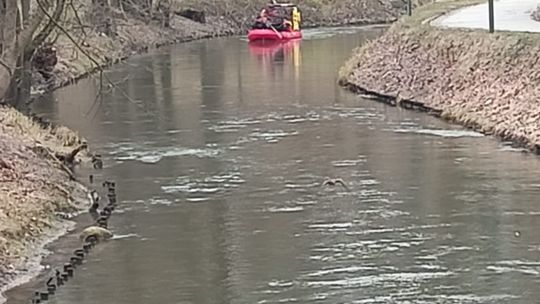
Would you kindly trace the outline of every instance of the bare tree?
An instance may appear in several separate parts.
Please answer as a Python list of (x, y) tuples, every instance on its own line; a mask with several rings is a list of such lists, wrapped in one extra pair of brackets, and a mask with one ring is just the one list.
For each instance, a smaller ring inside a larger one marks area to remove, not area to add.
[(0, 99), (2, 99), (6, 94), (14, 77), (20, 75), (22, 67), (28, 68), (27, 62), (31, 59), (32, 54), (39, 45), (44, 42), (54, 27), (47, 16), (49, 15), (59, 19), (63, 12), (65, 5), (65, 0), (35, 0), (33, 9), (32, 10), (31, 0), (0, 0), (0, 91)]

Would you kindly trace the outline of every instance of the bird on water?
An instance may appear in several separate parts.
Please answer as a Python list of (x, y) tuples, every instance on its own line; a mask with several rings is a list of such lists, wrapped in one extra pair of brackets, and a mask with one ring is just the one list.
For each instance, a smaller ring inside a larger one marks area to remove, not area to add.
[(338, 178), (334, 179), (327, 179), (323, 182), (322, 186), (329, 186), (333, 187), (339, 184), (345, 188), (346, 190), (350, 190), (349, 189), (343, 180), (344, 179)]

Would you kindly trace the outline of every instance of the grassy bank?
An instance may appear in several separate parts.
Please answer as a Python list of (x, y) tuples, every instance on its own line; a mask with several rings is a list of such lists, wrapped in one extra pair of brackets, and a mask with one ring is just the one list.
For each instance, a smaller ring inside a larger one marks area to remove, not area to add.
[(540, 36), (535, 34), (508, 32), (498, 32), (494, 34), (479, 30), (442, 29), (431, 27), (427, 21), (463, 6), (484, 2), (475, 0), (448, 0), (424, 6), (416, 11), (412, 17), (406, 17), (395, 23), (382, 37), (358, 48), (340, 72), (340, 83), (354, 91), (376, 95), (390, 104), (430, 111), (448, 120), (503, 139), (511, 141), (540, 154), (540, 107), (538, 103), (540, 92), (536, 86), (540, 78), (540, 74), (536, 67), (540, 57)]

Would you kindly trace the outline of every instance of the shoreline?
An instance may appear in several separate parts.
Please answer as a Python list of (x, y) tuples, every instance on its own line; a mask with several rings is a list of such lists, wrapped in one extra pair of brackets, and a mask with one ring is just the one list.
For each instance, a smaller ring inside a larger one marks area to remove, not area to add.
[(535, 91), (534, 84), (540, 77), (534, 66), (540, 60), (538, 34), (518, 32), (497, 32), (491, 35), (486, 30), (438, 28), (429, 24), (435, 19), (461, 8), (484, 2), (476, 0), (451, 0), (427, 5), (417, 10), (412, 17), (405, 17), (396, 23), (382, 36), (358, 48), (351, 59), (340, 69), (339, 84), (354, 93), (372, 95), (376, 100), (394, 106), (425, 112), (440, 118), (503, 141), (510, 141), (514, 147), (524, 148), (535, 154), (540, 154), (540, 110), (534, 101), (540, 98), (540, 92)]

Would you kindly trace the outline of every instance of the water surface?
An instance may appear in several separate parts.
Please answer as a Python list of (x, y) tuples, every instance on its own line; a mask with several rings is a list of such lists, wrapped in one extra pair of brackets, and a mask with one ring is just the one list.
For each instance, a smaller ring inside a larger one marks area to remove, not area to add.
[[(49, 303), (131, 303), (532, 303), (540, 297), (540, 251), (539, 160), (477, 134), (421, 114), (388, 107), (345, 92), (336, 85), (337, 71), (355, 47), (381, 33), (381, 28), (312, 30), (304, 41), (273, 48), (250, 48), (243, 39), (229, 38), (183, 44), (115, 66), (109, 74), (121, 89), (107, 90), (96, 103), (97, 83), (91, 79), (61, 90), (35, 106), (34, 110), (80, 131), (106, 159), (103, 175), (117, 179), (121, 211), (113, 216), (110, 225), (117, 235), (128, 235), (97, 247), (83, 268)], [(320, 187), (326, 177), (342, 177), (349, 189)]]

